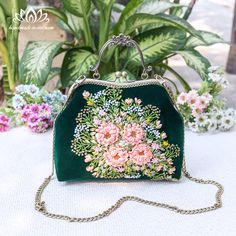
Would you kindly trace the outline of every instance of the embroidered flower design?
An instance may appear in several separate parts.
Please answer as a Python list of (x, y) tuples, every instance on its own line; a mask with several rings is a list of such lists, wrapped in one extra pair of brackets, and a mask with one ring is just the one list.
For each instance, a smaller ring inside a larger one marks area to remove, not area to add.
[(160, 119), (160, 111), (158, 107), (150, 105), (142, 106), (142, 100), (138, 98), (122, 98), (122, 89), (108, 88), (93, 94), (87, 91), (83, 91), (83, 97), (87, 102), (87, 106), (79, 112), (76, 120), (77, 124), (71, 146), (73, 152), (79, 157), (83, 157), (84, 161), (87, 165), (86, 170), (92, 174), (95, 178), (139, 178), (143, 176), (147, 176), (153, 179), (160, 179), (171, 178), (175, 172), (174, 159), (179, 156), (180, 150), (178, 146), (174, 144), (170, 144), (167, 139), (167, 134), (162, 130), (160, 130), (163, 126)]
[(118, 167), (124, 165), (128, 158), (128, 153), (124, 148), (117, 146), (114, 146), (110, 147), (109, 151), (108, 151), (104, 154), (104, 158), (107, 164), (111, 166)]
[(85, 99), (89, 97), (90, 95), (91, 94), (87, 91), (84, 91), (83, 94), (82, 94)]
[(96, 135), (95, 136), (98, 143), (102, 145), (109, 145), (114, 143), (118, 140), (119, 134), (119, 128), (115, 125), (111, 123), (102, 123), (98, 128), (96, 131)]
[(144, 131), (142, 127), (138, 124), (134, 123), (135, 124), (125, 124), (124, 128), (124, 132), (123, 136), (124, 140), (133, 145), (140, 143), (144, 137)]
[(134, 146), (130, 154), (130, 158), (134, 163), (138, 165), (142, 165), (150, 162), (151, 158), (152, 158), (152, 154), (151, 149), (147, 144), (137, 144), (139, 145)]

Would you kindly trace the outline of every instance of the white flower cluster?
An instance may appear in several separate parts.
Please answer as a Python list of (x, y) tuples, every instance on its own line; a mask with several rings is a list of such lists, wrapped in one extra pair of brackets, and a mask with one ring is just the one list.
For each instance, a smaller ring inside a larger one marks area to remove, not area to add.
[(227, 87), (229, 84), (228, 80), (226, 79), (224, 75), (224, 71), (222, 67), (216, 66), (212, 66), (208, 68), (208, 80), (212, 81), (213, 82), (214, 82), (219, 85), (222, 89)]
[(204, 82), (199, 90), (191, 90), (187, 93), (183, 92), (177, 96), (177, 105), (184, 118), (186, 126), (194, 132), (205, 132), (210, 131), (212, 132), (217, 130), (224, 131), (230, 130), (236, 122), (236, 113), (234, 109), (230, 108), (226, 109), (225, 106), (224, 100), (218, 96), (221, 90), (225, 88), (229, 84), (224, 75), (224, 71), (222, 67), (214, 66), (208, 68), (208, 80)]
[(196, 132), (207, 132), (205, 131), (213, 132), (218, 130), (223, 131), (227, 131), (231, 129), (234, 125), (236, 121), (236, 114), (234, 109), (230, 108), (226, 109), (227, 110), (214, 108), (209, 111), (204, 113), (202, 113), (195, 117), (190, 121), (187, 122), (187, 126), (191, 131)]

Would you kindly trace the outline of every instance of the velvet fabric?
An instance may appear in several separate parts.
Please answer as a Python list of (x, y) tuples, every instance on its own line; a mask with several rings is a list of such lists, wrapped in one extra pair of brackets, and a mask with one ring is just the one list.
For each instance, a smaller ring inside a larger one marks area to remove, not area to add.
[[(82, 95), (84, 90), (94, 93), (107, 88), (103, 85), (83, 84), (75, 90), (70, 101), (66, 107), (58, 116), (55, 122), (54, 131), (54, 156), (56, 173), (59, 181), (78, 180), (98, 180), (100, 179), (95, 177), (89, 172), (85, 170), (87, 165), (84, 161), (84, 157), (78, 157), (71, 149), (71, 143), (76, 125), (76, 120), (77, 115), (86, 104), (86, 102)], [(141, 87), (123, 88), (122, 94), (123, 98), (134, 98), (136, 97), (141, 99), (144, 106), (149, 104), (154, 105), (160, 108), (161, 112), (160, 116), (162, 125), (161, 129), (167, 133), (168, 140), (170, 143), (177, 144), (180, 148), (180, 155), (174, 159), (174, 165), (177, 171), (171, 176), (175, 179), (180, 179), (184, 152), (184, 129), (183, 120), (181, 116), (174, 106), (166, 90), (161, 85), (145, 85)], [(139, 179), (146, 179), (149, 177), (142, 177)]]

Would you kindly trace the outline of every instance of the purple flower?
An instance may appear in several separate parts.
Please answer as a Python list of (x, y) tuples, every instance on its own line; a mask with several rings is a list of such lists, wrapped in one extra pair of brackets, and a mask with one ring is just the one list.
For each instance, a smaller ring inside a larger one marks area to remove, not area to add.
[(39, 116), (34, 114), (32, 115), (30, 115), (27, 121), (27, 122), (29, 125), (33, 125), (39, 120)]
[(0, 114), (0, 132), (3, 132), (7, 131), (10, 127), (10, 119), (4, 114)]
[(36, 104), (34, 104), (30, 106), (31, 111), (34, 113), (39, 113), (40, 109), (40, 105)]

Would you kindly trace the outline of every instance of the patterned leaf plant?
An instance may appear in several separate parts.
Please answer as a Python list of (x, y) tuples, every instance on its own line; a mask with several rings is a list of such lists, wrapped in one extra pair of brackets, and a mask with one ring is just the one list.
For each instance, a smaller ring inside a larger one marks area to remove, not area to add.
[[(128, 34), (138, 42), (144, 54), (145, 63), (152, 65), (154, 70), (152, 73), (163, 73), (167, 70), (175, 76), (186, 91), (191, 89), (187, 81), (172, 68), (168, 64), (168, 58), (178, 54), (182, 56), (188, 66), (195, 70), (204, 81), (206, 78), (206, 72), (210, 64), (208, 60), (196, 50), (197, 45), (208, 46), (212, 44), (225, 42), (219, 36), (209, 32), (197, 30), (186, 20), (191, 12), (192, 8), (192, 4), (188, 5), (181, 5), (179, 1), (163, 0), (130, 0), (126, 6), (117, 3), (113, 0), (61, 0), (63, 5), (61, 9), (50, 7), (43, 7), (43, 10), (56, 16), (59, 27), (73, 35), (75, 39), (71, 42), (51, 42), (49, 47), (44, 46), (48, 43), (29, 43), (22, 57), (20, 67), (20, 75), (23, 81), (27, 83), (35, 83), (39, 85), (44, 85), (47, 81), (50, 74), (52, 61), (55, 56), (62, 52), (65, 52), (60, 74), (61, 80), (61, 85), (65, 88), (71, 85), (82, 74), (91, 75), (89, 70), (90, 66), (96, 63), (99, 51), (104, 43), (113, 35), (117, 35), (121, 33)], [(116, 76), (115, 71), (125, 71), (129, 81), (139, 77), (142, 71), (141, 65), (139, 61), (138, 53), (134, 49), (130, 49), (123, 47), (116, 47), (106, 51), (100, 65), (100, 71), (105, 75), (103, 79), (114, 80)], [(170, 82), (177, 88), (173, 81)], [(37, 51), (35, 48), (37, 44)]]

